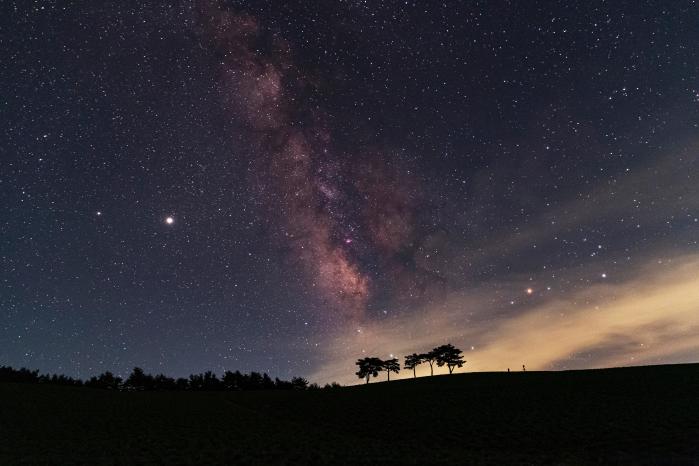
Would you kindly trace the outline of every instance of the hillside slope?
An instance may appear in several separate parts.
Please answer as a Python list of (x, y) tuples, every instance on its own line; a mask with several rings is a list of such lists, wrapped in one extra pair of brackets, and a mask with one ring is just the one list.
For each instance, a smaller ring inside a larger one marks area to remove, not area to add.
[(45, 385), (0, 384), (0, 464), (265, 464), (352, 464), (389, 462), (407, 464), (462, 463), (492, 464), (543, 463), (699, 464), (699, 363), (587, 371), (455, 374), (325, 391), (191, 392), (123, 392)]

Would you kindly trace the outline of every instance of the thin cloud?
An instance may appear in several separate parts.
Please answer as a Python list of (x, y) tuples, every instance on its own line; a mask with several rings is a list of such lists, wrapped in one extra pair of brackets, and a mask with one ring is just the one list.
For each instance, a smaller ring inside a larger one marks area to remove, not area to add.
[[(314, 380), (327, 381), (334, 380), (348, 384), (359, 383), (353, 374), (355, 360), (365, 355), (373, 355), (386, 358), (391, 354), (401, 358), (406, 354), (428, 350), (439, 344), (452, 342), (466, 352), (466, 371), (502, 371), (510, 368), (520, 370), (522, 364), (533, 370), (618, 366), (650, 363), (679, 362), (693, 353), (699, 354), (699, 254), (687, 254), (659, 264), (655, 262), (649, 263), (633, 278), (624, 282), (594, 284), (563, 297), (543, 298), (528, 308), (508, 315), (502, 312), (502, 303), (488, 296), (493, 285), (484, 285), (476, 289), (452, 294), (442, 305), (428, 306), (413, 314), (383, 320), (334, 337), (334, 346), (339, 349), (310, 377)], [(429, 367), (422, 364), (417, 373), (422, 376), (429, 374)], [(524, 284), (509, 283), (501, 286), (511, 288), (513, 293)], [(402, 371), (399, 378), (411, 377), (413, 372)]]

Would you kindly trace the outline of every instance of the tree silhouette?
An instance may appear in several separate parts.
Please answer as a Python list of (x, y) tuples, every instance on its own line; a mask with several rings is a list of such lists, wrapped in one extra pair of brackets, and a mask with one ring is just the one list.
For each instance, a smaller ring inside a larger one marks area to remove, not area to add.
[(189, 384), (187, 379), (182, 377), (175, 379), (175, 386), (177, 390), (188, 390), (189, 388)]
[(309, 384), (308, 380), (302, 377), (293, 377), (291, 381), (291, 385), (292, 385), (294, 389), (303, 390), (307, 389)]
[(228, 370), (223, 373), (222, 379), (221, 379), (225, 390), (240, 390), (241, 386), (240, 381), (243, 375), (239, 371), (233, 372)]
[(124, 384), (127, 387), (134, 390), (143, 390), (152, 389), (154, 384), (153, 377), (144, 373), (143, 369), (135, 366), (132, 372), (126, 380)]
[(216, 374), (211, 371), (206, 371), (204, 374), (204, 390), (217, 390), (221, 388), (221, 383)]
[(437, 355), (433, 349), (432, 351), (419, 355), (422, 361), (424, 362), (428, 362), (430, 366), (431, 376), (433, 376), (433, 366), (434, 364), (437, 360)]
[(418, 353), (414, 353), (405, 357), (404, 369), (413, 370), (414, 378), (416, 377), (416, 367), (423, 362), (422, 355), (416, 354)]
[(387, 372), (387, 381), (391, 382), (390, 381), (390, 373), (393, 372), (398, 373), (400, 370), (400, 366), (399, 361), (397, 358), (393, 358), (388, 360), (382, 361), (382, 365), (383, 369)]
[(366, 358), (358, 359), (355, 364), (360, 367), (356, 374), (360, 379), (365, 378), (368, 385), (371, 376), (376, 377), (380, 371), (384, 370), (383, 362), (380, 358), (372, 357), (368, 357)]
[(274, 385), (275, 383), (275, 389), (279, 389), (288, 390), (295, 388), (294, 387), (291, 381), (280, 380), (279, 378), (275, 378)]
[(155, 376), (153, 382), (154, 382), (153, 387), (156, 390), (174, 390), (178, 388), (176, 380), (170, 377), (160, 374)]
[[(97, 376), (93, 376), (85, 382), (65, 375), (53, 374), (39, 374), (39, 370), (30, 370), (25, 368), (15, 369), (9, 366), (0, 366), (0, 382), (53, 384), (77, 386), (85, 386), (90, 388), (122, 390), (239, 390), (266, 389), (309, 389), (308, 381), (300, 377), (294, 377), (291, 382), (278, 379), (272, 380), (268, 375), (255, 372), (244, 374), (238, 371), (226, 371), (220, 380), (212, 371), (191, 375), (187, 378), (181, 377), (176, 379), (160, 374), (155, 376), (145, 373), (143, 369), (136, 366), (125, 381), (110, 372), (105, 372)], [(334, 383), (329, 388), (339, 388), (340, 384)], [(373, 360), (383, 363), (379, 358), (373, 358)], [(384, 368), (376, 368), (377, 373)], [(320, 388), (314, 384), (312, 388)]]
[[(274, 382), (267, 373), (263, 373), (262, 380), (262, 388), (267, 389), (273, 389), (275, 388), (275, 384)], [(293, 384), (293, 379), (292, 382)]]
[(189, 386), (190, 390), (194, 390), (197, 391), (199, 390), (203, 390), (204, 386), (203, 374), (191, 374), (189, 377)]
[(249, 389), (254, 389), (256, 390), (262, 388), (263, 384), (263, 376), (259, 372), (251, 371), (249, 375), (248, 381), (248, 385)]
[(85, 384), (86, 386), (95, 388), (114, 389), (119, 389), (121, 385), (122, 379), (119, 377), (115, 377), (111, 372), (107, 371), (108, 372), (103, 373), (98, 376), (94, 376), (89, 379)]
[(26, 368), (14, 369), (8, 366), (0, 366), (0, 381), (7, 382), (34, 383), (40, 381), (39, 372), (38, 370), (32, 371)]
[(441, 367), (445, 365), (449, 368), (449, 374), (453, 373), (454, 368), (458, 367), (461, 368), (466, 361), (463, 360), (462, 351), (450, 344), (446, 344), (433, 349), (434, 355), (435, 353), (437, 365)]

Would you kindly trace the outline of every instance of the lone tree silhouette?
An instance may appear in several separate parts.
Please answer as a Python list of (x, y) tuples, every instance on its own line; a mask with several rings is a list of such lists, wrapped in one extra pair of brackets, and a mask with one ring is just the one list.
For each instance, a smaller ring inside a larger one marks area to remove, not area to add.
[(384, 370), (383, 362), (380, 358), (372, 357), (368, 357), (366, 358), (358, 359), (355, 364), (359, 366), (359, 370), (355, 374), (360, 378), (365, 378), (368, 385), (371, 376), (376, 377), (380, 371)]
[(424, 362), (428, 362), (430, 366), (431, 376), (433, 376), (433, 366), (434, 364), (437, 360), (437, 354), (434, 348), (432, 351), (419, 355), (423, 363)]
[(445, 344), (433, 349), (432, 353), (434, 353), (436, 357), (436, 362), (439, 367), (446, 365), (449, 370), (449, 374), (453, 373), (454, 368), (458, 367), (461, 368), (466, 361), (463, 360), (462, 351), (450, 344)]
[(413, 370), (414, 378), (416, 377), (416, 367), (423, 362), (423, 356), (416, 353), (410, 354), (412, 355), (405, 356), (404, 368), (409, 370)]
[(386, 370), (387, 374), (387, 381), (391, 382), (390, 381), (390, 373), (393, 372), (398, 373), (400, 369), (400, 367), (399, 360), (396, 358), (392, 358), (394, 359), (385, 360), (382, 365), (384, 370)]

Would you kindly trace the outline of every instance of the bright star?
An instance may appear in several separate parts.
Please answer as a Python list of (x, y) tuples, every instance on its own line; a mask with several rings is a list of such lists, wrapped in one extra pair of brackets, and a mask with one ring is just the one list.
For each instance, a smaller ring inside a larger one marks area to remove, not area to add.
[(174, 218), (170, 216), (165, 219), (166, 224), (171, 225), (174, 223)]

